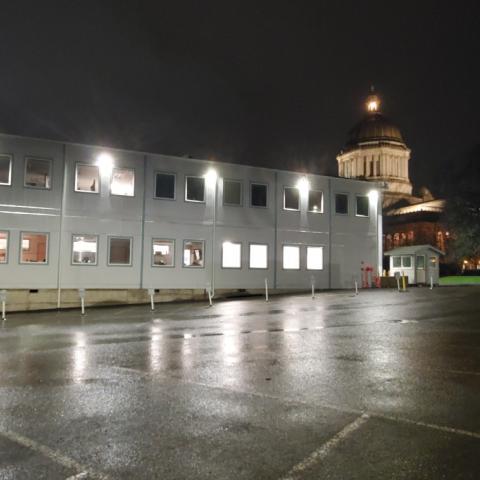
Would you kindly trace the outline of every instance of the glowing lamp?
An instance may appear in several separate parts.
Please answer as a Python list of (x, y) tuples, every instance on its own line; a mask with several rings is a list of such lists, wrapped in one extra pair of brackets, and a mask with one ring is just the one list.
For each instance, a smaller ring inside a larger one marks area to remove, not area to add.
[(308, 192), (310, 188), (310, 185), (308, 179), (305, 177), (303, 177), (299, 179), (297, 183), (297, 187), (302, 195), (306, 195)]
[(101, 173), (107, 175), (111, 173), (113, 166), (113, 158), (109, 153), (105, 152), (102, 153), (97, 156), (97, 164), (99, 167), (101, 171)]
[(368, 196), (370, 200), (371, 203), (375, 203), (378, 201), (379, 195), (379, 194), (377, 190), (371, 190), (368, 194)]
[(212, 168), (207, 171), (207, 172), (204, 176), (205, 179), (207, 184), (209, 187), (213, 187), (216, 185), (217, 177), (218, 177), (217, 173), (215, 169)]

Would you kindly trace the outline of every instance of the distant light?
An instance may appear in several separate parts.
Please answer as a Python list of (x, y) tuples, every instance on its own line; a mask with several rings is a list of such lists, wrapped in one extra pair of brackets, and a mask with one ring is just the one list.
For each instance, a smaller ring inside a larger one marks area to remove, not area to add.
[(299, 179), (297, 183), (297, 187), (302, 195), (306, 195), (308, 192), (310, 188), (310, 184), (307, 178), (305, 177), (303, 177)]
[(99, 166), (101, 173), (107, 175), (111, 173), (113, 166), (114, 161), (112, 156), (108, 153), (106, 152), (102, 152), (104, 153), (99, 154), (97, 158), (97, 165)]
[(369, 103), (368, 101), (367, 107), (368, 111), (372, 112), (376, 112), (378, 109), (378, 102), (376, 101), (370, 101)]
[(379, 194), (377, 190), (371, 190), (368, 194), (368, 196), (370, 200), (371, 203), (375, 203), (378, 201), (379, 195)]
[(207, 172), (204, 176), (205, 179), (208, 186), (211, 187), (215, 186), (218, 177), (217, 173), (215, 169), (212, 168), (207, 171)]

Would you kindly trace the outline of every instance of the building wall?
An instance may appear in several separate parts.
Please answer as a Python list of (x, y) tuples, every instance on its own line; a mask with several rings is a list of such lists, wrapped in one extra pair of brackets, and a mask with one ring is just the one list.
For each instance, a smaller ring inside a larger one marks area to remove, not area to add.
[[(8, 262), (0, 265), (0, 288), (15, 289), (173, 289), (204, 289), (209, 285), (217, 289), (261, 289), (267, 280), (271, 289), (307, 289), (313, 278), (316, 288), (351, 288), (355, 278), (360, 278), (360, 262), (371, 264), (378, 271), (381, 248), (377, 240), (382, 226), (377, 200), (370, 200), (368, 217), (355, 216), (356, 195), (369, 195), (373, 184), (364, 181), (336, 178), (161, 155), (0, 135), (0, 154), (11, 153), (13, 160), (12, 185), (0, 185), (0, 231), (9, 231)], [(99, 193), (75, 191), (75, 174), (77, 165), (96, 165), (100, 155), (106, 152), (112, 156), (113, 166), (132, 169), (135, 173), (134, 196), (122, 196), (110, 194), (111, 170), (100, 168)], [(24, 161), (28, 154), (52, 159), (52, 186), (49, 191), (23, 187)], [(48, 264), (19, 264), (21, 231), (49, 233)], [(306, 176), (311, 189), (323, 191), (323, 213), (308, 212), (308, 192), (300, 193), (300, 210), (292, 211), (283, 209), (284, 187), (294, 187)], [(99, 239), (96, 264), (72, 264), (72, 235), (94, 235)], [(185, 178), (190, 175), (203, 177), (213, 167), (219, 175), (215, 185), (207, 184), (205, 203), (185, 202)], [(108, 266), (108, 239), (111, 235), (132, 238), (132, 257), (130, 266)], [(152, 242), (154, 238), (175, 240), (175, 265), (171, 267), (152, 266)], [(182, 267), (183, 245), (184, 240), (203, 240), (205, 244), (203, 269)], [(155, 172), (170, 172), (175, 174), (175, 200), (155, 199)], [(221, 268), (222, 245), (225, 241), (240, 242), (242, 246), (242, 263), (239, 269)], [(268, 269), (249, 269), (249, 243), (268, 244)], [(242, 186), (242, 206), (224, 205), (224, 183), (226, 179), (240, 181)], [(298, 244), (301, 254), (300, 269), (286, 271), (283, 266), (283, 247)], [(252, 182), (267, 184), (267, 208), (250, 206), (250, 186)], [(307, 270), (306, 260), (307, 246), (323, 246), (323, 270)], [(336, 215), (335, 208), (335, 193), (348, 193), (349, 215)]]

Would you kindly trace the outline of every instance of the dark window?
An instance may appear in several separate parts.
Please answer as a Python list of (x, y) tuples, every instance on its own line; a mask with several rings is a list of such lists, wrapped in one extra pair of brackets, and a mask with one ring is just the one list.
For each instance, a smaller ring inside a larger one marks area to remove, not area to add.
[(223, 200), (224, 204), (229, 205), (233, 205), (240, 206), (242, 202), (242, 183), (238, 181), (228, 180), (223, 180)]
[(26, 186), (38, 188), (43, 189), (49, 189), (51, 186), (51, 160), (45, 159), (31, 158), (27, 157), (25, 160), (26, 164), (25, 169), (25, 174), (24, 185)]
[(348, 214), (348, 195), (346, 194), (336, 194), (335, 201), (335, 210), (337, 214)]
[(11, 157), (8, 155), (0, 155), (0, 185), (10, 185), (11, 183)]
[(321, 213), (323, 212), (323, 192), (319, 191), (311, 190), (309, 190), (308, 195), (308, 209), (310, 212)]
[(175, 174), (157, 173), (155, 183), (155, 198), (171, 199), (175, 199)]
[(367, 196), (357, 196), (356, 199), (356, 215), (359, 216), (368, 216), (369, 214), (369, 197)]
[(291, 210), (299, 210), (299, 189), (295, 187), (285, 187), (284, 190), (284, 209)]
[(187, 201), (198, 202), (205, 202), (205, 179), (202, 177), (186, 177), (186, 187), (185, 198)]
[(109, 265), (131, 265), (131, 238), (115, 237), (109, 237)]
[(251, 205), (257, 207), (267, 207), (267, 185), (263, 184), (255, 184), (255, 183), (251, 185)]

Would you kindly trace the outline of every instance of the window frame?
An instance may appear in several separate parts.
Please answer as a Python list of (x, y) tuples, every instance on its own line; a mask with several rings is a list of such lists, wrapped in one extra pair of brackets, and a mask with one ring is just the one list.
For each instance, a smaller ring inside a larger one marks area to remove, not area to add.
[[(294, 186), (283, 186), (283, 210), (288, 211), (300, 212), (301, 204), (301, 199), (300, 190), (298, 187)], [(286, 199), (285, 195), (286, 189), (292, 189), (297, 190), (298, 194), (298, 208), (287, 208), (285, 205), (285, 199)]]
[[(222, 183), (222, 200), (223, 206), (234, 207), (243, 207), (244, 194), (243, 193), (243, 180), (234, 179), (228, 178), (223, 178)], [(225, 202), (225, 182), (237, 183), (240, 184), (240, 203), (236, 204), (229, 203)]]
[[(413, 268), (412, 265), (412, 256), (410, 255), (402, 255), (401, 258), (401, 268)], [(410, 266), (404, 265), (404, 259), (407, 258), (410, 260)]]
[[(206, 180), (204, 176), (198, 175), (185, 175), (185, 184), (184, 201), (190, 203), (202, 204), (206, 204)], [(195, 178), (202, 179), (204, 183), (204, 191), (203, 200), (192, 200), (187, 198), (188, 191), (187, 188), (188, 178)]]
[[(415, 255), (415, 268), (421, 270), (426, 270), (426, 255), (424, 254), (418, 254), (420, 255)], [(417, 260), (417, 259), (421, 257), (423, 258), (423, 266), (419, 266)]]
[[(221, 262), (220, 264), (222, 269), (229, 270), (238, 270), (242, 269), (243, 253), (243, 243), (239, 241), (223, 241), (222, 243), (221, 256)], [(225, 243), (229, 243), (233, 245), (239, 245), (240, 247), (240, 266), (236, 267), (225, 267), (223, 263), (224, 257), (224, 245)]]
[[(42, 266), (49, 265), (49, 260), (50, 234), (49, 232), (31, 231), (20, 231), (20, 235), (19, 238), (20, 242), (19, 255), (19, 264), (24, 265), (31, 265)], [(26, 262), (22, 260), (22, 244), (24, 235), (44, 235), (46, 238), (46, 247), (45, 251), (46, 253), (46, 262)]]
[(9, 165), (8, 182), (6, 183), (0, 181), (0, 186), (12, 186), (13, 166), (13, 154), (2, 153), (1, 155), (0, 153), (0, 157), (7, 157), (9, 160)]
[[(39, 190), (52, 190), (53, 178), (53, 160), (52, 158), (28, 155), (24, 157), (24, 180), (23, 184), (24, 188)], [(47, 161), (49, 164), (49, 171), (50, 187), (42, 187), (30, 185), (27, 185), (26, 181), (27, 179), (27, 165), (29, 160), (34, 160)]]
[[(133, 236), (108, 235), (107, 238), (107, 266), (118, 267), (133, 267), (133, 240), (134, 240)], [(111, 263), (110, 258), (110, 253), (111, 249), (110, 240), (113, 239), (128, 239), (130, 243), (129, 246), (129, 263)]]
[[(356, 194), (355, 196), (356, 200), (355, 211), (355, 215), (356, 217), (365, 218), (369, 218), (370, 216), (370, 200), (368, 196), (369, 195), (360, 194)], [(367, 209), (368, 213), (367, 215), (359, 214), (358, 211), (358, 199), (361, 198), (366, 198), (367, 200)]]
[[(323, 214), (324, 212), (324, 192), (323, 190), (309, 189), (308, 193), (307, 204), (307, 211), (310, 213), (319, 214)], [(321, 206), (320, 210), (311, 210), (310, 207), (310, 192), (322, 193), (321, 194)]]
[[(267, 243), (249, 242), (248, 253), (248, 266), (249, 270), (268, 270), (269, 268), (269, 244)], [(266, 248), (266, 267), (252, 267), (251, 264), (251, 246), (265, 246)]]
[[(177, 174), (173, 172), (163, 171), (159, 171), (155, 170), (154, 175), (153, 198), (157, 200), (175, 201), (177, 197)], [(157, 188), (157, 176), (158, 174), (163, 175), (173, 176), (174, 188), (174, 192), (173, 198), (165, 197), (160, 197), (156, 195)], [(185, 182), (185, 186), (186, 188), (186, 184)]]
[[(283, 244), (282, 247), (282, 270), (289, 271), (300, 271), (302, 266), (301, 257), (301, 245), (299, 244)], [(285, 260), (284, 262), (285, 256), (284, 258), (285, 252), (285, 247), (294, 247), (298, 249), (298, 268), (285, 268)]]
[(9, 260), (9, 256), (10, 238), (10, 231), (8, 230), (0, 230), (0, 233), (5, 234), (6, 238), (5, 258), (5, 261), (1, 261), (0, 259), (0, 265), (3, 265), (8, 264)]
[[(314, 271), (319, 272), (324, 270), (325, 269), (324, 262), (324, 245), (306, 245), (306, 257), (305, 255), (306, 263), (306, 270), (309, 271)], [(320, 248), (322, 253), (322, 267), (320, 268), (309, 268), (308, 265), (308, 252), (310, 248), (312, 248), (316, 249)]]
[[(97, 234), (81, 233), (72, 233), (71, 238), (71, 265), (74, 266), (80, 266), (95, 267), (98, 265), (99, 249), (100, 244), (99, 239), (99, 235)], [(77, 236), (89, 236), (94, 237), (96, 238), (96, 242), (97, 248), (95, 259), (95, 263), (88, 263), (74, 262), (74, 237)]]
[[(136, 181), (136, 169), (133, 167), (114, 166), (116, 167), (113, 167), (110, 174), (109, 191), (110, 196), (121, 197), (134, 198), (136, 195), (135, 191), (136, 191), (135, 185)], [(129, 170), (133, 172), (133, 195), (128, 195), (116, 194), (112, 193), (113, 174), (115, 170)]]
[[(176, 264), (175, 258), (176, 248), (176, 240), (171, 238), (166, 238), (152, 237), (151, 246), (151, 267), (156, 268), (175, 268)], [(154, 263), (154, 253), (153, 248), (155, 240), (156, 241), (168, 243), (166, 242), (171, 243), (172, 247), (173, 247), (172, 258), (172, 264), (170, 265), (158, 265)]]
[[(269, 184), (267, 183), (258, 182), (254, 181), (250, 181), (250, 201), (249, 206), (252, 208), (268, 209), (269, 207), (268, 194), (269, 188)], [(266, 202), (265, 206), (255, 205), (252, 204), (252, 187), (253, 185), (257, 185), (264, 186), (266, 189)]]
[[(392, 268), (402, 268), (402, 266), (401, 255), (392, 255)], [(396, 258), (400, 259), (400, 264), (401, 265), (395, 266), (395, 260)]]
[[(349, 212), (350, 210), (349, 205), (350, 201), (350, 197), (349, 193), (345, 192), (335, 192), (334, 195), (334, 201), (335, 215), (344, 216), (349, 216)], [(337, 205), (336, 201), (337, 195), (343, 195), (347, 197), (347, 211), (348, 212), (344, 213), (337, 212)]]
[[(182, 256), (182, 268), (193, 269), (204, 269), (205, 267), (206, 260), (205, 251), (205, 247), (206, 243), (205, 240), (201, 239), (184, 239), (183, 241)], [(189, 242), (197, 242), (202, 243), (203, 261), (203, 265), (199, 266), (185, 265), (184, 260), (185, 244)]]
[[(100, 195), (101, 193), (101, 175), (100, 168), (98, 165), (91, 163), (80, 162), (76, 162), (75, 166), (74, 183), (74, 192), (77, 193), (82, 193)], [(78, 190), (77, 187), (77, 183), (78, 167), (80, 166), (85, 166), (94, 167), (97, 169), (98, 175), (98, 191)]]

